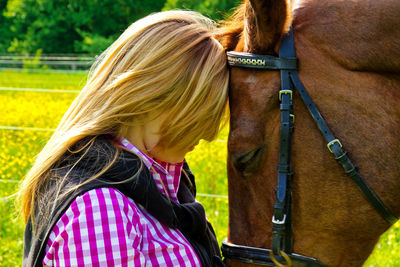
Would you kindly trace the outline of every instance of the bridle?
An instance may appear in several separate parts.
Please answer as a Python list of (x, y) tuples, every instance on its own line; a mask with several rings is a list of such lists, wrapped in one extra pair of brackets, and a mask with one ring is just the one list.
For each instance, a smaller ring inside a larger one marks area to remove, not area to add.
[(346, 174), (357, 184), (364, 196), (382, 217), (393, 225), (398, 220), (383, 203), (362, 178), (344, 150), (340, 141), (334, 137), (300, 80), (297, 71), (297, 60), (294, 46), (293, 29), (283, 38), (279, 51), (279, 57), (231, 51), (227, 53), (228, 62), (231, 67), (237, 67), (276, 70), (280, 70), (281, 76), (281, 88), (279, 95), (281, 116), (280, 133), (280, 145), (278, 167), (278, 182), (276, 190), (276, 200), (272, 219), (273, 227), (272, 249), (257, 248), (248, 246), (237, 245), (223, 241), (221, 249), (223, 254), (226, 259), (236, 260), (247, 263), (252, 263), (270, 266), (282, 266), (286, 265), (301, 266), (326, 266), (315, 259), (293, 253), (292, 219), (291, 208), (291, 181), (292, 177), (291, 146), (292, 134), (294, 125), (293, 104), (293, 89), (296, 88), (298, 92), (325, 139), (329, 150), (334, 155), (336, 160), (344, 169)]

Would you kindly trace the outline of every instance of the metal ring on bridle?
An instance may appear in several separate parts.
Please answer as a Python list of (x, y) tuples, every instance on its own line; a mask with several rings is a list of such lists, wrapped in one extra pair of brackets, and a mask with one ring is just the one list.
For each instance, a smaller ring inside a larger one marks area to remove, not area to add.
[(284, 251), (280, 251), (281, 256), (285, 259), (286, 263), (287, 264), (283, 264), (278, 261), (275, 257), (272, 251), (270, 251), (270, 257), (273, 262), (279, 267), (290, 267), (292, 266), (292, 262), (290, 258)]

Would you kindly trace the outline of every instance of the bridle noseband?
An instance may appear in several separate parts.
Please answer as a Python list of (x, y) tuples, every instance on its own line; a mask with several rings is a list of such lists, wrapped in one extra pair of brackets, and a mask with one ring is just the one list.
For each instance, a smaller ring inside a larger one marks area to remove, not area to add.
[(278, 265), (283, 266), (282, 261), (288, 265), (299, 266), (326, 266), (315, 259), (293, 253), (293, 247), (291, 203), (291, 181), (292, 177), (291, 144), (294, 120), (293, 109), (293, 91), (295, 87), (325, 139), (329, 150), (344, 169), (346, 174), (357, 184), (364, 196), (382, 217), (393, 225), (398, 220), (389, 210), (365, 182), (358, 172), (357, 168), (352, 163), (347, 154), (343, 149), (340, 141), (334, 137), (300, 80), (297, 71), (297, 60), (294, 47), (293, 31), (291, 28), (289, 32), (283, 39), (279, 51), (279, 57), (238, 52), (227, 52), (228, 63), (232, 67), (240, 67), (273, 70), (280, 70), (281, 76), (281, 88), (279, 95), (281, 116), (280, 137), (280, 145), (278, 167), (278, 184), (276, 190), (276, 200), (272, 219), (273, 227), (272, 250), (232, 244), (224, 241), (221, 248), (224, 258), (245, 262), (273, 266)]

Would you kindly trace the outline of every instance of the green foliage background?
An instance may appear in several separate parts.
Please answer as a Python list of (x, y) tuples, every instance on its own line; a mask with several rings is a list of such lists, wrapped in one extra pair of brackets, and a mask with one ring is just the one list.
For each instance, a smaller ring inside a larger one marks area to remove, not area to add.
[(151, 13), (163, 10), (178, 9), (187, 9), (196, 10), (216, 20), (220, 19), (241, 0), (206, 0), (202, 1), (188, 0), (0, 0), (0, 48), (0, 53), (34, 54), (39, 48), (44, 54), (75, 53), (98, 54), (106, 48), (133, 22)]

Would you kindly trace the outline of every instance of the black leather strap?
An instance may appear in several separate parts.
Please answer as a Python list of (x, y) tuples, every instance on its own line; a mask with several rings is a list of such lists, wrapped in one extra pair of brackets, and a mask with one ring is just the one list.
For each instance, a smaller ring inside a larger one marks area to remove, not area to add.
[[(233, 244), (229, 243), (226, 240), (222, 242), (221, 250), (225, 258), (240, 261), (246, 263), (250, 263), (262, 265), (267, 266), (277, 266), (270, 257), (271, 249), (264, 249)], [(292, 253), (287, 255), (289, 256), (293, 266), (300, 267), (322, 267), (326, 265), (320, 263), (317, 259), (308, 257), (293, 253)], [(281, 263), (285, 263), (285, 259), (280, 256), (274, 256), (276, 260)]]
[(297, 72), (293, 72), (290, 76), (292, 81), (318, 127), (328, 144), (328, 148), (334, 155), (336, 159), (344, 169), (346, 174), (357, 184), (364, 196), (382, 217), (391, 224), (394, 224), (398, 219), (390, 211), (373, 191), (366, 183), (364, 179), (360, 175), (348, 156), (347, 152), (344, 151), (339, 140), (335, 138), (327, 125), (299, 79)]
[[(291, 194), (292, 163), (291, 156), (293, 121), (293, 85), (290, 78), (290, 70), (282, 69), (281, 72), (281, 89), (279, 93), (281, 118), (280, 127), (280, 145), (278, 167), (278, 183), (276, 191), (276, 200), (274, 206), (274, 211), (272, 220), (273, 224), (272, 231), (273, 235), (272, 242), (272, 250), (275, 255), (280, 255), (281, 251), (283, 251), (289, 254), (292, 253), (292, 239), (291, 204), (292, 199)], [(290, 60), (291, 58), (295, 58), (293, 44), (289, 41), (290, 36), (282, 41), (279, 52), (279, 60)], [(289, 34), (293, 34), (291, 30)]]
[(288, 69), (297, 70), (297, 58), (287, 58), (283, 59), (281, 58), (268, 55), (260, 55), (256, 54), (239, 52), (230, 51), (226, 53), (229, 65), (235, 67), (255, 68), (260, 69), (270, 69), (268, 70), (274, 69), (279, 70), (284, 69)]

